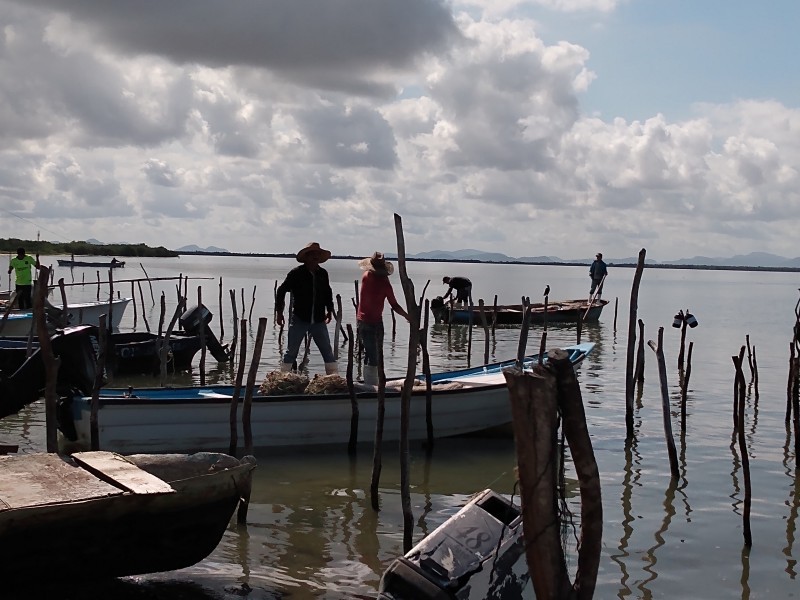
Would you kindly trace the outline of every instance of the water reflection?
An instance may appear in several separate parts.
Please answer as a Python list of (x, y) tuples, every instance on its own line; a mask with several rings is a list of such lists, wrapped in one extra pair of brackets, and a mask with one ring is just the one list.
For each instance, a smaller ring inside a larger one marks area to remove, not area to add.
[(664, 516), (661, 525), (654, 535), (655, 540), (655, 544), (646, 550), (643, 557), (645, 562), (643, 569), (649, 576), (636, 587), (642, 593), (641, 598), (648, 599), (652, 598), (652, 592), (646, 585), (653, 582), (657, 579), (658, 575), (655, 567), (658, 561), (657, 555), (657, 551), (665, 545), (665, 534), (668, 530), (673, 518), (676, 513), (674, 506), (675, 493), (677, 489), (677, 480), (674, 478), (670, 478), (670, 482), (665, 493), (665, 497), (663, 502), (664, 512)]
[(634, 487), (640, 485), (639, 481), (641, 477), (641, 456), (638, 451), (637, 436), (633, 437), (625, 441), (625, 461), (624, 476), (622, 482), (622, 493), (620, 499), (623, 516), (622, 524), (623, 534), (617, 547), (618, 553), (611, 555), (611, 559), (619, 566), (621, 572), (620, 589), (617, 594), (617, 598), (624, 598), (632, 595), (632, 590), (628, 583), (630, 576), (627, 565), (630, 554), (628, 550), (634, 530), (633, 525), (635, 518), (632, 512), (632, 500)]
[(797, 560), (793, 557), (798, 517), (800, 510), (800, 479), (797, 475), (797, 470), (795, 466), (795, 458), (791, 449), (793, 439), (791, 423), (785, 423), (785, 440), (783, 448), (783, 463), (784, 471), (791, 483), (791, 489), (788, 500), (784, 503), (789, 507), (789, 513), (786, 521), (786, 545), (782, 550), (787, 562), (786, 571), (792, 580), (797, 577)]

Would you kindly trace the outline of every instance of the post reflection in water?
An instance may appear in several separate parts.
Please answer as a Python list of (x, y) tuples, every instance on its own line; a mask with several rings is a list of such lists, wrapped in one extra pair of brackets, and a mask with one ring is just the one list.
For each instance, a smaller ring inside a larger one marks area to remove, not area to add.
[(794, 545), (797, 528), (798, 513), (800, 512), (800, 479), (797, 475), (797, 471), (794, 464), (795, 460), (791, 447), (793, 440), (791, 423), (786, 422), (785, 426), (786, 432), (783, 450), (783, 463), (784, 471), (791, 483), (791, 488), (788, 500), (784, 503), (790, 508), (786, 521), (786, 545), (782, 550), (786, 560), (786, 571), (793, 580), (797, 577), (797, 559), (793, 558)]

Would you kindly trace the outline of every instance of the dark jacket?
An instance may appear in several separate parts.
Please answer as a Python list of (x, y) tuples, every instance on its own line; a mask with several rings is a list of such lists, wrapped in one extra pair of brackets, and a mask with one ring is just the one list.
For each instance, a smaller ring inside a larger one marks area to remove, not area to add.
[(607, 267), (605, 262), (597, 258), (591, 265), (589, 273), (591, 278), (594, 280), (599, 280), (607, 275)]
[(293, 314), (299, 319), (306, 322), (324, 322), (328, 312), (333, 313), (334, 309), (332, 292), (327, 271), (320, 266), (313, 274), (305, 265), (300, 265), (289, 272), (284, 281), (276, 290), (276, 308), (277, 312), (283, 312), (285, 304), (285, 295), (287, 291), (293, 294)]

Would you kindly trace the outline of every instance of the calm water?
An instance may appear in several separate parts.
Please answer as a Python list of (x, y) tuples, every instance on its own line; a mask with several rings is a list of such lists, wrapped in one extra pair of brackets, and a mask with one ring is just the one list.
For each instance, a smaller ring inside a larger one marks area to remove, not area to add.
[[(660, 391), (654, 352), (646, 350), (646, 377), (635, 415), (636, 441), (625, 447), (625, 375), (630, 290), (634, 270), (611, 267), (604, 296), (611, 301), (598, 324), (587, 326), (582, 337), (598, 345), (578, 373), (601, 477), (604, 508), (603, 551), (596, 598), (792, 598), (800, 595), (795, 537), (800, 499), (791, 438), (784, 424), (789, 349), (800, 274), (646, 269), (640, 287), (638, 317), (645, 321), (645, 339), (656, 339), (659, 325), (664, 327), (664, 345), (681, 477), (672, 485), (662, 423)], [(33, 583), (19, 598), (214, 598), (373, 598), (382, 572), (403, 550), (397, 450), (391, 445), (385, 449), (381, 491), (382, 511), (373, 514), (368, 497), (372, 449), (364, 447), (354, 462), (342, 452), (276, 452), (260, 455), (247, 527), (231, 526), (217, 550), (203, 562), (185, 571), (128, 579), (95, 588), (46, 593)], [(439, 441), (430, 463), (418, 446), (413, 446), (412, 491), (416, 542), (453, 514), (475, 493), (489, 487), (505, 495), (513, 492), (514, 447), (511, 439), (461, 439)], [(233, 331), (229, 289), (235, 290), (239, 314), (250, 314), (253, 295), (251, 336), (261, 315), (269, 318), (259, 376), (278, 367), (281, 341), (272, 325), (273, 287), (296, 262), (286, 259), (208, 257), (142, 260), (150, 277), (191, 276), (189, 287), (190, 304), (196, 302), (198, 285), (214, 317), (211, 328), (220, 336), (220, 313), (227, 343)], [(474, 281), (473, 295), (491, 304), (496, 293), (500, 303), (518, 302), (523, 294), (536, 301), (549, 283), (552, 300), (583, 297), (589, 292), (588, 267), (414, 263), (407, 265), (418, 296), (429, 279), (428, 298), (443, 293), (442, 275), (466, 275)], [(746, 427), (752, 482), (752, 550), (744, 548), (741, 513), (743, 482), (737, 446), (732, 444), (733, 356), (750, 336), (759, 366), (759, 401), (749, 389)], [(470, 354), (466, 327), (436, 326), (430, 333), (429, 351), (434, 370), (482, 363), (485, 346), (483, 330), (473, 329)], [(680, 330), (670, 327), (675, 311), (689, 308), (701, 325), (687, 333), (694, 346), (686, 432), (680, 431), (677, 356)], [(44, 449), (44, 408), (38, 404), (0, 423), (0, 439), (19, 443), (24, 453)], [(354, 324), (354, 281), (361, 276), (354, 261), (331, 260), (327, 265), (335, 292), (342, 296), (344, 323)], [(395, 337), (386, 342), (387, 375), (403, 375), (407, 353), (407, 324), (399, 320)], [(144, 285), (145, 313), (151, 328), (157, 330), (160, 292), (166, 292), (168, 319), (175, 305), (176, 281), (154, 282), (155, 307)], [(516, 355), (519, 329), (498, 329), (489, 342), (490, 361)], [(574, 343), (575, 327), (549, 327), (547, 347)], [(96, 270), (56, 269), (56, 276), (68, 282), (97, 281)], [(207, 364), (207, 381), (229, 381), (236, 369)], [(70, 300), (95, 299), (95, 285), (67, 287)], [(136, 260), (113, 273), (118, 280), (144, 276)], [(324, 372), (317, 350), (312, 345), (309, 372)], [(172, 377), (173, 383), (199, 382), (199, 368), (190, 375)], [(528, 351), (539, 349), (540, 328), (532, 331)], [(133, 328), (133, 307), (129, 305), (121, 329)], [(157, 380), (140, 378), (116, 384), (155, 385)], [(131, 283), (118, 283), (116, 289), (130, 297)], [(393, 277), (398, 298), (403, 295), (397, 272)], [(219, 307), (220, 276), (223, 288), (223, 308)], [(140, 312), (136, 327), (145, 329)], [(136, 287), (137, 311), (142, 303)], [(580, 511), (573, 497), (571, 510)]]

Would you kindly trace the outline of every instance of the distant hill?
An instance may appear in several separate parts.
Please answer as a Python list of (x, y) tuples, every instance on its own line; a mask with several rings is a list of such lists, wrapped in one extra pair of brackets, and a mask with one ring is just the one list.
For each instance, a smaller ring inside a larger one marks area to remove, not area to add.
[(227, 249), (210, 246), (206, 248), (202, 248), (196, 245), (188, 245), (176, 249), (177, 252), (195, 253), (221, 253), (226, 254), (230, 252)]
[[(787, 258), (772, 254), (760, 252), (754, 252), (749, 254), (730, 257), (715, 257), (698, 256), (670, 261), (656, 261), (647, 257), (645, 263), (649, 265), (699, 266), (720, 267), (800, 269), (800, 257), (792, 258)], [(438, 250), (406, 255), (410, 258), (421, 260), (501, 262), (580, 264), (589, 264), (595, 259), (591, 258), (563, 258), (555, 256), (531, 256), (511, 257), (501, 253), (488, 252), (472, 249), (464, 249), (455, 251)], [(638, 263), (638, 257), (625, 257), (619, 258), (607, 257), (603, 260), (609, 264), (634, 264)]]

